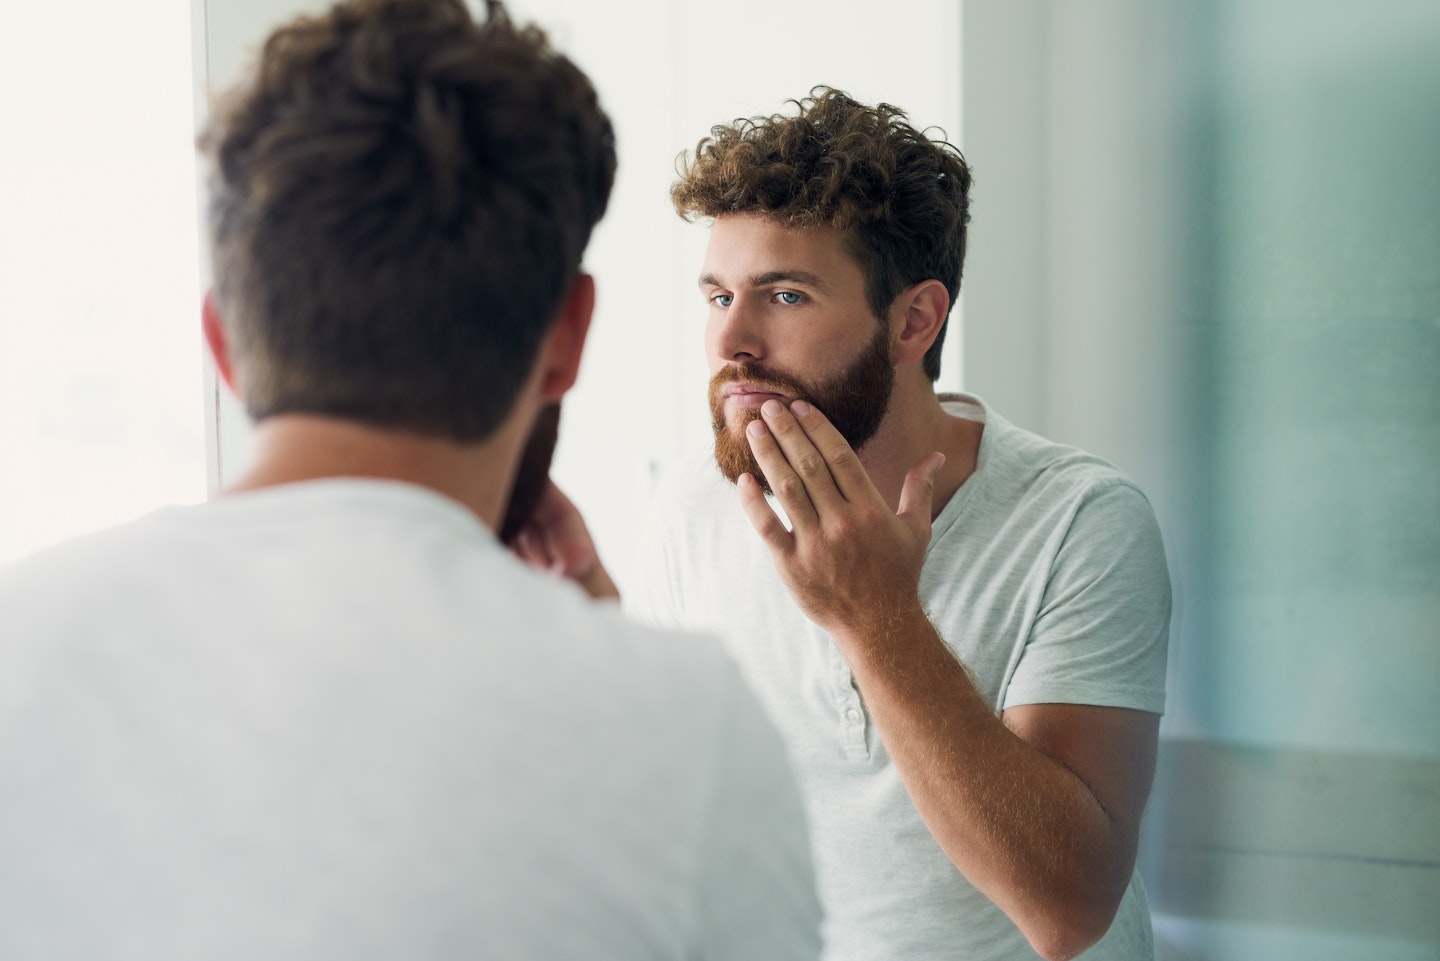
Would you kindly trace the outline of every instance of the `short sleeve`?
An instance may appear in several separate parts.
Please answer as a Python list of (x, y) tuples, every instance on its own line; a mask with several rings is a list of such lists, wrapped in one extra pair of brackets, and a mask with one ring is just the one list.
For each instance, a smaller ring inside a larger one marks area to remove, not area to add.
[(1159, 528), (1147, 498), (1128, 482), (1118, 481), (1092, 490), (1082, 500), (1055, 555), (1037, 616), (1005, 695), (1005, 707), (1039, 703), (1063, 703), (1132, 708), (1162, 714), (1171, 605), (1171, 585)]

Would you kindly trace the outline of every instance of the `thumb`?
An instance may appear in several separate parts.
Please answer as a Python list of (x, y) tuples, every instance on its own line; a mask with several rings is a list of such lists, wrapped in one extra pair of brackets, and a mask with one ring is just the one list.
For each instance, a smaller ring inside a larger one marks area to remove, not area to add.
[(910, 522), (918, 529), (928, 529), (931, 521), (935, 480), (945, 461), (945, 454), (938, 452), (933, 452), (920, 460), (908, 471), (902, 486), (897, 515)]

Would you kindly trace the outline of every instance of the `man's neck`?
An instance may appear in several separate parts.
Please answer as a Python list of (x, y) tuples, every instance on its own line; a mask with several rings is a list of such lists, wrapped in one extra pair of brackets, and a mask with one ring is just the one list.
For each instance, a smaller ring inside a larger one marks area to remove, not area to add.
[(479, 444), (466, 444), (322, 416), (292, 414), (269, 417), (256, 425), (256, 457), (245, 475), (224, 490), (227, 495), (310, 480), (347, 477), (398, 481), (425, 487), (461, 503), (493, 530), (497, 525), (512, 479), (506, 464), (513, 465), (516, 455), (505, 458), (502, 445), (517, 442), (502, 435)]
[(929, 382), (920, 383), (897, 381), (888, 412), (877, 433), (859, 453), (859, 457), (877, 488), (893, 509), (897, 509), (905, 477), (911, 467), (930, 452), (941, 451), (947, 459), (936, 478), (932, 506), (932, 520), (975, 470), (983, 424), (946, 413)]

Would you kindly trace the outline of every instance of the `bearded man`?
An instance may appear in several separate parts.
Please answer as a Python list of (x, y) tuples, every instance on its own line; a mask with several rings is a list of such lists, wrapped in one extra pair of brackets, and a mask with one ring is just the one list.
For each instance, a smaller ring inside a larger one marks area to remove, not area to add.
[(1074, 958), (1139, 961), (1153, 957), (1148, 907), (1135, 864), (1140, 820), (1151, 786), (1163, 692), (1170, 605), (1169, 576), (1153, 511), (1136, 486), (1103, 460), (1020, 430), (974, 396), (938, 396), (941, 344), (962, 277), (971, 174), (959, 151), (920, 132), (894, 106), (863, 106), (841, 92), (818, 87), (792, 114), (736, 121), (701, 141), (671, 193), (679, 214), (713, 221), (699, 285), (706, 304), (715, 452), (662, 482), (626, 606), (645, 620), (718, 632), (786, 738), (810, 815), (829, 961)]

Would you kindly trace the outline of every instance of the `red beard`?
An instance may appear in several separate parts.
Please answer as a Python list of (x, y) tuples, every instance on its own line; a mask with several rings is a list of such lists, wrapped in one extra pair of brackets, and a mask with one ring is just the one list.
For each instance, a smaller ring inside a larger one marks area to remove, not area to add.
[(711, 377), (709, 392), (716, 463), (722, 474), (733, 483), (744, 473), (750, 473), (766, 493), (772, 493), (771, 487), (755, 459), (745, 435), (745, 426), (761, 416), (758, 408), (744, 411), (742, 421), (732, 430), (726, 422), (722, 389), (727, 382), (747, 382), (792, 400), (803, 399), (822, 411), (856, 452), (875, 435), (887, 411), (895, 380), (888, 325), (880, 324), (873, 339), (849, 367), (833, 379), (818, 383), (807, 383), (797, 378), (750, 364), (728, 365)]

